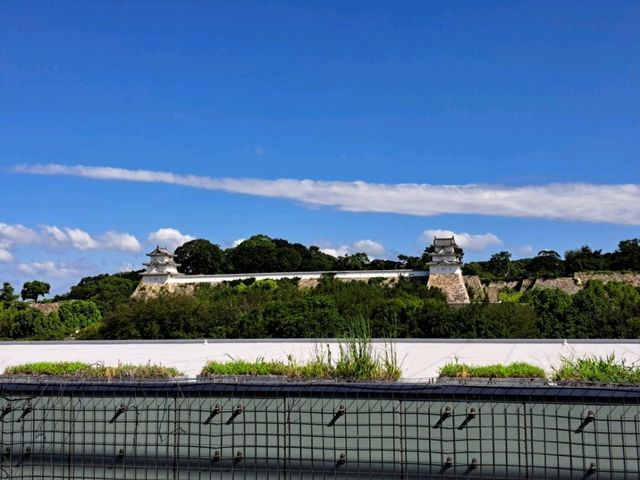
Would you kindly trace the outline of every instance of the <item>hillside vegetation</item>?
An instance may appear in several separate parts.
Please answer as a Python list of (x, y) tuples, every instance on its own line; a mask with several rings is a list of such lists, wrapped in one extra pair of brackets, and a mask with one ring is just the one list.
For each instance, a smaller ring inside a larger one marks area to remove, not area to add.
[[(496, 338), (640, 338), (640, 290), (626, 283), (590, 281), (574, 296), (560, 290), (535, 288), (515, 294), (503, 291), (500, 304), (487, 304), (480, 298), (461, 308), (449, 307), (442, 292), (405, 278), (391, 285), (375, 279), (368, 283), (336, 281), (331, 275), (324, 275), (316, 288), (299, 288), (296, 279), (232, 282), (215, 285), (199, 284), (193, 295), (164, 294), (157, 298), (139, 302), (130, 298), (139, 280), (138, 272), (84, 278), (67, 293), (54, 298), (61, 305), (57, 310), (46, 313), (33, 308), (33, 303), (18, 301), (12, 286), (5, 282), (0, 293), (0, 338), (5, 339), (50, 339), (73, 338), (97, 339), (174, 338), (278, 338), (335, 337), (343, 335), (356, 317), (369, 321), (373, 337)], [(245, 272), (339, 269), (417, 268), (429, 259), (430, 247), (419, 257), (400, 256), (398, 262), (369, 260), (364, 252), (334, 259), (317, 249), (259, 235), (225, 251), (205, 240), (194, 240), (177, 249), (178, 261), (190, 273)], [(566, 252), (564, 261), (554, 252), (544, 251), (532, 259), (511, 261), (509, 252), (499, 252), (486, 262), (473, 262), (465, 266), (466, 273), (475, 273), (486, 279), (507, 279), (537, 273), (543, 277), (555, 272), (563, 275), (575, 268), (586, 270), (603, 268), (640, 271), (640, 241), (636, 239), (621, 242), (615, 252), (604, 254), (586, 247)], [(48, 286), (34, 280), (25, 291), (29, 299), (36, 300)]]

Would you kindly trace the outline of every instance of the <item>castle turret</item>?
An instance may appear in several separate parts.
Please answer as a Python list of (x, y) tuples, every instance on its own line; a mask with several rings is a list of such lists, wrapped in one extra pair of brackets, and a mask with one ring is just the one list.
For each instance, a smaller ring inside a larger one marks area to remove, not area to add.
[(434, 252), (431, 254), (432, 260), (428, 263), (430, 274), (461, 274), (461, 269), (462, 263), (459, 256), (456, 251), (456, 244), (453, 236), (449, 238), (439, 238), (435, 237), (433, 242)]
[(147, 268), (145, 272), (142, 275), (144, 283), (164, 283), (170, 276), (179, 275), (177, 268), (180, 265), (175, 262), (175, 254), (165, 248), (158, 247), (146, 255), (150, 257), (149, 263), (143, 263)]
[(460, 256), (456, 251), (456, 244), (453, 236), (449, 238), (440, 238), (434, 237), (433, 245), (434, 251), (431, 255), (431, 262), (428, 263), (429, 269), (428, 287), (440, 288), (447, 296), (448, 303), (453, 304), (458, 304), (469, 303), (470, 299), (463, 279), (461, 267), (462, 263)]

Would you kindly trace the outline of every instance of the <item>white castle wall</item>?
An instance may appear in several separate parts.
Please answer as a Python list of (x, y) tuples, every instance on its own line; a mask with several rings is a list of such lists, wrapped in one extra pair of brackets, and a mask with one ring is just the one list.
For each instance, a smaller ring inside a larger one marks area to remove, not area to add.
[(401, 277), (427, 277), (429, 272), (418, 270), (376, 270), (370, 271), (366, 271), (309, 272), (289, 272), (267, 273), (232, 274), (200, 275), (142, 275), (141, 284), (170, 284), (179, 285), (203, 283), (214, 284), (242, 280), (247, 280), (253, 278), (257, 280), (271, 279), (275, 280), (299, 278), (301, 281), (308, 280), (319, 280), (323, 275), (330, 274), (334, 275), (336, 279), (350, 281), (367, 281), (373, 278), (395, 279)]

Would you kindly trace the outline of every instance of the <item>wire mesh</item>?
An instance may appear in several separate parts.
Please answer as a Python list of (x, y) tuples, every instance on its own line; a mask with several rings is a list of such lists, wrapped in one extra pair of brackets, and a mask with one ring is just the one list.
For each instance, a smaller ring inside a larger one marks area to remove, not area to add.
[(0, 382), (1, 479), (219, 479), (421, 478), (566, 479), (640, 479), (640, 389), (466, 387), (400, 384), (396, 385), (257, 383), (252, 384), (178, 383), (150, 384), (120, 383), (51, 383), (44, 384)]

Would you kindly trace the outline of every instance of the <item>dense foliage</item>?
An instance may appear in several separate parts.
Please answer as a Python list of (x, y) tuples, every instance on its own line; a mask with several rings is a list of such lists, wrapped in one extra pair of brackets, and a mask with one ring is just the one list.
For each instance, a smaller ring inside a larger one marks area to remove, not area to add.
[(575, 272), (594, 271), (640, 271), (640, 238), (620, 241), (616, 251), (604, 253), (600, 250), (593, 250), (588, 246), (583, 246), (579, 249), (566, 251), (563, 261), (557, 252), (546, 250), (540, 251), (536, 257), (512, 260), (510, 252), (502, 251), (492, 255), (488, 261), (470, 262), (464, 265), (463, 270), (464, 275), (479, 275), (481, 279), (486, 281), (499, 280), (520, 280), (526, 278), (555, 278), (563, 276), (572, 276)]
[(89, 300), (93, 302), (103, 314), (107, 311), (111, 310), (120, 304), (127, 302), (129, 298), (137, 286), (140, 280), (139, 272), (127, 272), (109, 275), (105, 274), (82, 278), (78, 284), (72, 287), (68, 293), (64, 295), (57, 296), (54, 300), (58, 301), (71, 300)]
[(187, 242), (175, 250), (179, 272), (187, 274), (247, 273), (274, 272), (311, 271), (360, 270), (368, 269), (373, 270), (407, 268), (415, 268), (423, 264), (419, 257), (401, 256), (397, 261), (376, 259), (371, 261), (366, 253), (358, 252), (341, 256), (337, 258), (322, 252), (318, 246), (307, 247), (299, 243), (291, 243), (283, 239), (273, 239), (265, 235), (255, 235), (231, 248), (224, 250), (205, 239), (198, 239)]
[(23, 300), (30, 300), (37, 301), (39, 296), (43, 296), (49, 293), (50, 289), (50, 284), (37, 280), (25, 282), (21, 292), (21, 296)]
[(373, 337), (474, 338), (640, 338), (640, 291), (626, 284), (591, 282), (578, 294), (570, 296), (558, 290), (532, 289), (516, 301), (497, 304), (477, 303), (455, 308), (448, 305), (442, 292), (404, 278), (394, 285), (388, 285), (380, 281), (342, 283), (326, 275), (315, 289), (299, 288), (295, 280), (265, 280), (201, 286), (194, 295), (168, 294), (145, 301), (130, 300), (107, 313), (101, 326), (87, 333), (87, 338), (128, 339), (139, 338), (278, 338), (333, 337), (343, 335), (355, 318), (368, 318)]
[(84, 329), (99, 324), (102, 319), (102, 315), (94, 303), (90, 301), (76, 300), (61, 303), (59, 307), (47, 313), (35, 308), (29, 303), (14, 302), (10, 303), (0, 302), (0, 339), (41, 340), (50, 340), (74, 337)]
[[(295, 280), (267, 280), (224, 283), (216, 286), (200, 284), (194, 295), (167, 294), (155, 299), (137, 301), (130, 298), (140, 279), (138, 271), (84, 278), (67, 293), (53, 299), (61, 305), (52, 310), (37, 308), (48, 304), (34, 302), (47, 291), (48, 285), (36, 280), (24, 284), (22, 296), (33, 302), (19, 302), (12, 284), (4, 282), (0, 291), (0, 339), (57, 339), (61, 338), (114, 339), (152, 338), (271, 338), (332, 337), (343, 335), (355, 318), (368, 319), (373, 336), (466, 338), (640, 338), (640, 294), (638, 289), (624, 283), (591, 281), (573, 297), (557, 289), (532, 289), (525, 292), (500, 291), (500, 304), (485, 304), (481, 295), (470, 305), (455, 308), (448, 305), (442, 292), (404, 278), (391, 286), (382, 281), (342, 283), (327, 273), (316, 288), (300, 288)], [(369, 259), (363, 252), (334, 258), (317, 248), (257, 234), (226, 251), (203, 239), (187, 242), (175, 251), (182, 268), (191, 273), (345, 270), (408, 268), (424, 268), (433, 250), (427, 247), (421, 257), (398, 256), (398, 261)], [(477, 274), (484, 280), (505, 280), (553, 277), (591, 270), (640, 270), (640, 239), (620, 241), (616, 252), (606, 253), (586, 247), (566, 252), (563, 260), (557, 252), (543, 249), (535, 258), (512, 260), (509, 251), (498, 252), (485, 262), (472, 262), (463, 267), (466, 274)]]

